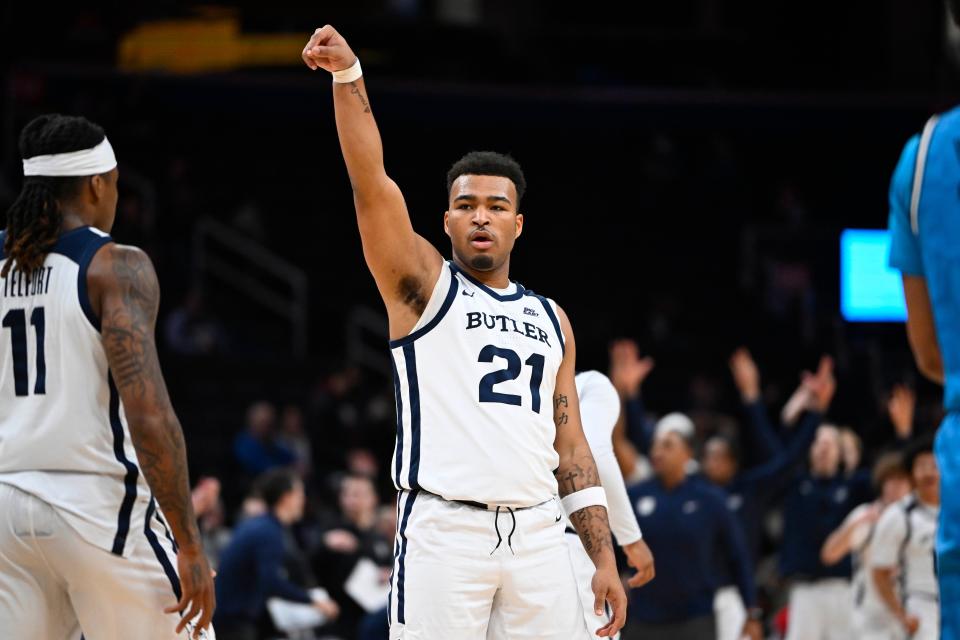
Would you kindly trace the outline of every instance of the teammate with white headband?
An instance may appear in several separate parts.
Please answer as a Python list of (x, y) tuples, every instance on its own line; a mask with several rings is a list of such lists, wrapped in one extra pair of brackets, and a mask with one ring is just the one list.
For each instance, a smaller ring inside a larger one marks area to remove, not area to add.
[(108, 234), (116, 217), (118, 169), (114, 152), (101, 127), (79, 117), (45, 115), (28, 122), (19, 139), (25, 179), (20, 194), (7, 213), (7, 226), (0, 236), (0, 513), (0, 629), (16, 629), (16, 637), (62, 639), (73, 638), (169, 640), (175, 638), (213, 638), (214, 587), (192, 508), (183, 435), (166, 390), (153, 338), (160, 291), (150, 259), (139, 249), (115, 244)]
[(25, 176), (72, 177), (89, 176), (106, 173), (117, 167), (117, 163), (113, 149), (108, 139), (104, 136), (103, 140), (93, 147), (71, 152), (37, 155), (23, 160), (23, 172)]

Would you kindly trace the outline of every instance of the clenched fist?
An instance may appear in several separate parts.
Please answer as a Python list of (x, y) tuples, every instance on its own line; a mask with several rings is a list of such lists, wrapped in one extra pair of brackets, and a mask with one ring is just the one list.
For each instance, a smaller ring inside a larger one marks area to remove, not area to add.
[(302, 51), (302, 59), (311, 70), (321, 68), (329, 72), (341, 71), (352, 66), (357, 58), (345, 39), (329, 24), (315, 31)]

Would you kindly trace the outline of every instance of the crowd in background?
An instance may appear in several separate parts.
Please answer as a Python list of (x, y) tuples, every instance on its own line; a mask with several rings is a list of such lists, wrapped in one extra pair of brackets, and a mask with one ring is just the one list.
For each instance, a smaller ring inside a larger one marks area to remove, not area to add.
[[(656, 560), (657, 578), (632, 593), (626, 637), (654, 638), (665, 623), (706, 617), (719, 628), (721, 640), (740, 637), (722, 629), (740, 629), (748, 616), (756, 617), (765, 637), (799, 639), (859, 637), (852, 629), (856, 591), (874, 587), (873, 571), (857, 555), (864, 545), (863, 530), (882, 520), (884, 509), (909, 493), (918, 471), (903, 465), (902, 454), (923, 447), (935, 423), (917, 424), (918, 404), (915, 391), (902, 383), (885, 390), (885, 401), (892, 437), (866, 450), (855, 425), (834, 423), (829, 409), (837, 388), (832, 357), (823, 355), (815, 371), (798, 372), (796, 388), (781, 406), (771, 406), (764, 398), (762, 373), (747, 348), (736, 349), (727, 363), (740, 408), (738, 415), (704, 410), (651, 412), (656, 400), (643, 393), (645, 381), (656, 374), (655, 363), (630, 339), (611, 344), (608, 374), (624, 402), (613, 443), (642, 530)], [(386, 638), (386, 600), (394, 555), (395, 503), (382, 451), (389, 451), (394, 433), (388, 425), (375, 435), (385, 447), (338, 449), (330, 424), (383, 399), (372, 391), (362, 398), (348, 394), (328, 396), (322, 414), (289, 402), (281, 410), (265, 399), (252, 403), (234, 437), (228, 476), (199, 478), (194, 491), (194, 503), (213, 566), (219, 568), (217, 624), (226, 631), (238, 625), (255, 630), (248, 638)], [(902, 606), (887, 613), (906, 627), (920, 623)], [(704, 514), (687, 528), (676, 515), (699, 505)], [(889, 582), (896, 586), (899, 563), (896, 547), (892, 553)], [(313, 615), (286, 611), (275, 599), (299, 604)], [(333, 373), (334, 387), (359, 374)], [(896, 592), (895, 602), (905, 602), (906, 593)], [(342, 452), (331, 456), (327, 446)]]

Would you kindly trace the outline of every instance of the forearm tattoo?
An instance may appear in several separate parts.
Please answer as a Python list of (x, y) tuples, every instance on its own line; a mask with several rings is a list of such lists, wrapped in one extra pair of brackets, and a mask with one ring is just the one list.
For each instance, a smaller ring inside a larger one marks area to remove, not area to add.
[[(612, 550), (612, 541), (607, 512), (603, 506), (595, 505), (578, 510), (569, 516), (589, 556), (594, 560), (606, 549)], [(596, 464), (588, 448), (585, 452), (581, 449), (577, 451), (568, 463), (559, 467), (556, 473), (559, 495), (563, 497), (587, 488), (601, 486)]]
[(566, 395), (562, 394), (559, 394), (554, 397), (554, 420), (557, 427), (565, 425), (569, 423), (569, 417), (566, 410), (568, 407), (568, 400)]
[(129, 250), (113, 250), (111, 256), (114, 286), (119, 298), (103, 306), (102, 338), (111, 373), (125, 404), (150, 417), (144, 421), (137, 415), (129, 415), (130, 431), (142, 472), (174, 531), (179, 545), (194, 545), (199, 538), (191, 504), (185, 445), (181, 428), (172, 409), (161, 371), (153, 335), (159, 302), (159, 286), (150, 261), (143, 253)]
[(364, 109), (364, 113), (370, 113), (370, 109), (368, 100), (360, 90), (359, 86), (357, 85), (356, 81), (350, 83), (351, 87), (350, 93), (356, 96), (360, 102)]
[(579, 510), (569, 516), (572, 523), (577, 532), (588, 555), (593, 558), (605, 549), (612, 549), (612, 541), (607, 512), (603, 506), (593, 505)]

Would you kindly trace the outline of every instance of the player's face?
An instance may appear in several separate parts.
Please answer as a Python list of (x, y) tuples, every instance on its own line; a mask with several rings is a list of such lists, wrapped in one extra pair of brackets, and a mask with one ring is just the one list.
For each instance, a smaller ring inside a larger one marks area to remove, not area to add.
[(687, 446), (679, 435), (671, 430), (656, 436), (651, 451), (651, 464), (657, 476), (676, 474), (683, 470), (690, 458), (690, 452)]
[(913, 463), (912, 474), (913, 482), (917, 492), (923, 496), (929, 496), (934, 492), (938, 491), (940, 476), (934, 455), (931, 453), (922, 453), (916, 457)]
[(710, 439), (705, 448), (703, 458), (703, 470), (708, 479), (712, 482), (721, 485), (725, 485), (731, 481), (736, 472), (736, 463), (732, 455), (728, 444), (721, 439)]
[(511, 180), (505, 177), (466, 174), (457, 178), (451, 186), (449, 208), (444, 215), (444, 228), (451, 241), (454, 255), (464, 264), (478, 271), (490, 271), (498, 269), (506, 262), (523, 227), (523, 216), (517, 212), (517, 195), (515, 186)]

